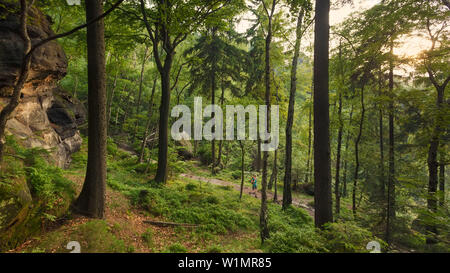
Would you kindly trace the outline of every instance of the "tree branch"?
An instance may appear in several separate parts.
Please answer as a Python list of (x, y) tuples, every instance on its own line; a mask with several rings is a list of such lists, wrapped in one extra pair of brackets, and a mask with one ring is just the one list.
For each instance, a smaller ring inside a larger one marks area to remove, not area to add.
[(110, 13), (118, 7), (124, 0), (118, 0), (112, 7), (98, 17), (92, 19), (86, 23), (64, 33), (54, 35), (42, 40), (33, 46), (31, 50), (28, 54), (32, 54), (36, 49), (50, 41), (70, 35), (94, 23), (108, 15)]

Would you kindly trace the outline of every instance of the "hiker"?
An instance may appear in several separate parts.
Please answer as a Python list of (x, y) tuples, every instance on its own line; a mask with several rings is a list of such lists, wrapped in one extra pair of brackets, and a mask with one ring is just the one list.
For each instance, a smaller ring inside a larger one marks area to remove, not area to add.
[(252, 175), (254, 176), (252, 177), (250, 182), (251, 182), (252, 186), (252, 190), (254, 194), (257, 190), (257, 179), (256, 175)]

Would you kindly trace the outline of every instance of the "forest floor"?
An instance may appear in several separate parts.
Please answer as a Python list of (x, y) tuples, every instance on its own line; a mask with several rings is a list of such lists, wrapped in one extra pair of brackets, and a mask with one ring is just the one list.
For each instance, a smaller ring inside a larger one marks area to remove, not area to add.
[[(44, 232), (8, 252), (37, 252), (54, 253), (69, 252), (66, 247), (69, 241), (78, 241), (81, 245), (81, 252), (133, 252), (138, 253), (177, 252), (261, 252), (258, 229), (240, 230), (224, 234), (207, 234), (207, 236), (194, 232), (192, 228), (159, 226), (150, 225), (144, 222), (149, 220), (165, 222), (169, 220), (162, 216), (151, 215), (145, 210), (132, 204), (129, 199), (123, 193), (108, 186), (106, 193), (106, 203), (105, 218), (101, 220), (94, 220), (81, 215), (71, 214), (66, 219), (61, 219), (47, 226)], [(69, 172), (66, 177), (75, 183), (77, 192), (80, 193), (84, 179), (84, 171), (78, 170)], [(209, 178), (197, 177), (180, 180), (184, 185), (196, 180), (203, 181)], [(232, 185), (231, 181), (225, 185)]]

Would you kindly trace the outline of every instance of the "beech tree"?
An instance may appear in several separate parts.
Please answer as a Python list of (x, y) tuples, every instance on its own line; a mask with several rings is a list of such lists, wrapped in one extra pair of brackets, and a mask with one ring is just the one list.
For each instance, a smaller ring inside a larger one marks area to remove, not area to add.
[(314, 48), (314, 100), (314, 193), (315, 215), (315, 225), (322, 228), (327, 223), (333, 221), (332, 210), (331, 181), (330, 137), (329, 130), (329, 74), (328, 70), (329, 60), (329, 18), (330, 0), (317, 0), (315, 10), (315, 25)]
[[(107, 135), (106, 112), (106, 78), (105, 55), (104, 24), (102, 18), (87, 28), (88, 60), (88, 107), (89, 111), (88, 130), (89, 139), (88, 146), (88, 158), (85, 181), (81, 192), (74, 204), (74, 209), (78, 212), (85, 214), (91, 217), (100, 218), (104, 218), (105, 206), (106, 182), (106, 143)], [(103, 7), (102, 0), (94, 0), (90, 1), (86, 1), (86, 20), (88, 21), (99, 16), (103, 13)]]
[[(168, 129), (169, 113), (171, 93), (171, 71), (177, 47), (187, 38), (189, 34), (198, 29), (202, 28), (208, 18), (219, 11), (230, 3), (230, 0), (204, 1), (149, 1), (140, 0), (140, 10), (143, 15), (138, 17), (143, 21), (152, 43), (155, 62), (161, 77), (161, 100), (159, 113), (158, 156), (158, 166), (154, 181), (164, 183), (167, 181), (168, 169)], [(178, 19), (183, 17), (183, 21)]]
[(304, 31), (303, 23), (311, 8), (311, 3), (308, 1), (291, 1), (291, 9), (293, 14), (297, 14), (297, 20), (295, 32), (296, 36), (294, 48), (294, 55), (292, 61), (291, 74), (288, 115), (286, 126), (286, 142), (285, 165), (285, 172), (283, 188), (283, 209), (286, 209), (292, 202), (291, 184), (292, 176), (292, 130), (294, 115), (294, 109), (297, 86), (297, 68), (299, 61), (300, 47), (301, 41)]

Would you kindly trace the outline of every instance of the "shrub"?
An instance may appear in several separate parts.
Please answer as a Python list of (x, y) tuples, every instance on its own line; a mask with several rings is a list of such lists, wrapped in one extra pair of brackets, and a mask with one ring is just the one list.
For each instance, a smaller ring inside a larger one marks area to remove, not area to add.
[(212, 246), (208, 248), (206, 252), (209, 253), (220, 253), (222, 252), (222, 248), (221, 250), (220, 246)]
[(191, 191), (196, 190), (197, 186), (196, 185), (192, 183), (188, 183), (185, 188), (187, 189), (185, 190)]
[(82, 151), (79, 151), (71, 155), (72, 160), (71, 163), (70, 168), (76, 169), (83, 168), (87, 165), (87, 153)]
[(118, 155), (118, 147), (114, 142), (112, 138), (108, 138), (107, 141), (107, 151), (108, 155), (110, 155), (114, 157)]
[(212, 204), (217, 204), (219, 203), (219, 199), (215, 196), (213, 195), (209, 195), (205, 200), (207, 203)]
[(186, 253), (187, 251), (187, 250), (184, 246), (179, 243), (175, 243), (173, 244), (166, 250), (170, 253)]
[(324, 245), (324, 241), (322, 237), (315, 231), (313, 227), (297, 228), (291, 226), (282, 231), (277, 231), (271, 234), (270, 238), (266, 242), (266, 248), (268, 252), (275, 253), (305, 253), (326, 252), (327, 250)]
[(353, 222), (339, 222), (335, 223), (327, 224), (325, 229), (321, 232), (326, 240), (326, 244), (328, 249), (332, 252), (343, 252), (347, 253), (349, 252), (353, 253), (358, 252), (370, 252), (366, 248), (367, 244), (372, 241), (376, 241), (380, 243), (382, 249), (386, 247), (386, 243), (372, 235), (372, 233), (366, 229), (362, 228), (358, 226)]
[(92, 220), (80, 226), (76, 233), (76, 235), (81, 245), (81, 252), (88, 253), (94, 252), (107, 253), (113, 253), (118, 252), (122, 253), (127, 252), (128, 248), (127, 248), (122, 240), (117, 239), (115, 235), (111, 233), (109, 228), (106, 222), (102, 220)]
[(64, 177), (61, 169), (50, 165), (40, 156), (40, 152), (32, 151), (28, 151), (27, 156), (27, 161), (33, 165), (26, 167), (27, 180), (30, 186), (31, 193), (39, 199), (44, 206), (44, 210), (42, 214), (43, 218), (47, 218), (49, 220), (55, 220), (55, 215), (60, 214), (60, 211), (67, 209), (68, 205), (73, 199), (75, 195), (74, 183)]
[(146, 245), (150, 248), (154, 247), (153, 246), (153, 231), (151, 229), (147, 229), (141, 236)]

